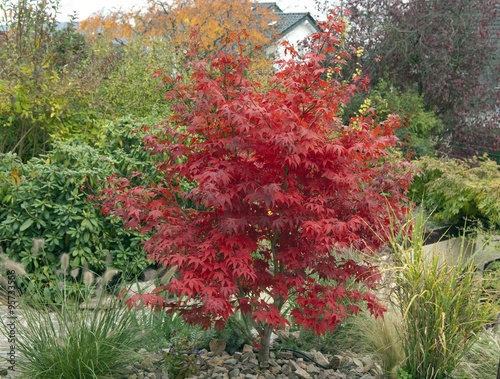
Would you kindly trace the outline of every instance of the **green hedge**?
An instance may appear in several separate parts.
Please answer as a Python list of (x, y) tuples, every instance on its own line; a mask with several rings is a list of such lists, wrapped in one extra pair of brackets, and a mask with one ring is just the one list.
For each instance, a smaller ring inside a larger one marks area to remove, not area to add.
[(142, 148), (140, 137), (131, 132), (140, 126), (127, 119), (103, 126), (101, 140), (93, 147), (77, 141), (56, 143), (52, 152), (38, 158), (33, 158), (24, 164), (14, 153), (0, 154), (0, 247), (11, 258), (22, 263), (34, 280), (49, 283), (56, 279), (55, 272), (59, 267), (60, 256), (64, 253), (70, 254), (72, 268), (88, 265), (91, 270), (101, 274), (105, 269), (105, 258), (108, 251), (111, 255), (113, 267), (130, 276), (139, 275), (147, 265), (140, 242), (145, 238), (122, 228), (122, 222), (100, 214), (93, 201), (88, 201), (90, 195), (98, 194), (104, 186), (108, 177), (116, 173), (126, 177), (135, 170), (155, 177), (154, 159)]

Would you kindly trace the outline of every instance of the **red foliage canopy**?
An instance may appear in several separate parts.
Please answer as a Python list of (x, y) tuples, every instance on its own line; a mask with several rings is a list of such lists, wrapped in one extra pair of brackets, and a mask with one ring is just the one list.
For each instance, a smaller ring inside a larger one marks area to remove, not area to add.
[[(402, 218), (409, 207), (404, 195), (413, 176), (407, 163), (387, 159), (386, 149), (398, 142), (393, 133), (398, 124), (396, 116), (377, 125), (370, 115), (353, 119), (350, 125), (342, 125), (339, 115), (353, 94), (365, 85), (366, 80), (358, 77), (347, 83), (339, 77), (340, 70), (328, 68), (348, 58), (336, 48), (345, 24), (331, 16), (323, 32), (312, 36), (312, 51), (299, 58), (292, 47), (286, 47), (294, 59), (280, 64), (284, 67), (274, 75), (271, 90), (261, 93), (258, 84), (250, 82), (244, 77), (249, 61), (239, 53), (239, 36), (234, 35), (227, 42), (238, 51), (220, 51), (213, 59), (193, 62), (191, 84), (186, 85), (175, 79), (176, 86), (166, 97), (175, 103), (174, 114), (160, 136), (148, 135), (144, 141), (153, 154), (161, 153), (168, 157), (157, 166), (165, 174), (165, 182), (133, 186), (127, 178), (110, 178), (112, 186), (101, 195), (103, 210), (123, 218), (127, 227), (138, 228), (152, 237), (144, 245), (150, 257), (162, 265), (178, 266), (179, 276), (154, 294), (135, 297), (151, 305), (166, 306), (179, 311), (188, 322), (223, 326), (226, 319), (237, 310), (251, 316), (258, 329), (289, 324), (281, 312), (285, 301), (294, 296), (297, 306), (290, 312), (295, 321), (320, 333), (331, 330), (350, 313), (357, 313), (360, 309), (356, 304), (365, 303), (372, 314), (381, 315), (384, 309), (371, 293), (361, 293), (348, 283), (355, 282), (373, 288), (380, 276), (375, 267), (346, 258), (343, 250), (352, 248), (368, 252), (381, 247), (392, 218)], [(165, 301), (162, 290), (180, 295), (179, 301)], [(176, 186), (183, 177), (193, 184), (186, 192)]]

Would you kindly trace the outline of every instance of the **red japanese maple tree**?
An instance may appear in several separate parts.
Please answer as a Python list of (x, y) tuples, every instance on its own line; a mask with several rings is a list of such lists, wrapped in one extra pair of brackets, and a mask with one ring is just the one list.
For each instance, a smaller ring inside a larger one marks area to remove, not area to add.
[[(166, 181), (135, 186), (126, 178), (111, 178), (112, 187), (102, 194), (102, 209), (126, 220), (125, 227), (138, 228), (152, 237), (144, 244), (150, 258), (161, 264), (178, 267), (179, 276), (152, 294), (135, 297), (152, 306), (178, 310), (188, 322), (223, 327), (228, 317), (238, 311), (246, 316), (261, 335), (259, 361), (268, 360), (271, 334), (274, 328), (287, 326), (290, 320), (281, 313), (287, 300), (294, 299), (289, 318), (319, 334), (333, 329), (350, 314), (356, 314), (364, 305), (375, 317), (383, 314), (384, 308), (366, 288), (373, 288), (380, 277), (376, 268), (365, 262), (358, 263), (345, 257), (344, 251), (351, 248), (367, 252), (375, 250), (382, 245), (392, 217), (404, 217), (408, 207), (404, 194), (411, 180), (411, 168), (404, 162), (388, 160), (386, 149), (398, 142), (393, 134), (399, 120), (395, 117), (377, 125), (369, 115), (353, 119), (350, 125), (342, 125), (339, 114), (352, 95), (367, 82), (358, 76), (347, 82), (339, 77), (340, 70), (325, 67), (339, 66), (349, 57), (337, 48), (345, 24), (331, 15), (322, 32), (311, 36), (311, 51), (300, 58), (291, 46), (285, 47), (294, 59), (282, 63), (282, 69), (274, 75), (269, 91), (258, 92), (258, 84), (249, 82), (244, 76), (249, 62), (238, 49), (238, 37), (233, 35), (228, 44), (236, 50), (221, 51), (209, 60), (195, 61), (192, 65), (191, 83), (187, 85), (176, 79), (175, 89), (167, 94), (167, 98), (175, 103), (174, 114), (160, 135), (149, 135), (143, 140), (153, 153), (168, 157), (157, 164)], [(191, 181), (193, 188), (185, 192), (174, 186), (182, 179)], [(166, 300), (165, 292), (177, 294), (177, 301)], [(347, 285), (352, 281), (358, 283), (356, 287)]]

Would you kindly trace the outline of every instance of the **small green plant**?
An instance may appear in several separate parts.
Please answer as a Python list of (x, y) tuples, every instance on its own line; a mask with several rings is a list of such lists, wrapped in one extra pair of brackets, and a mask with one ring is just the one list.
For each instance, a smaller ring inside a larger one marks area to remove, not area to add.
[(479, 274), (475, 272), (474, 255), (467, 257), (463, 251), (454, 261), (447, 252), (437, 251), (423, 252), (423, 211), (406, 223), (399, 234), (391, 236), (393, 270), (391, 278), (395, 285), (392, 289), (391, 299), (396, 309), (403, 317), (399, 333), (405, 358), (399, 367), (414, 378), (438, 379), (448, 377), (454, 371), (462, 357), (470, 350), (484, 326), (491, 322), (499, 311), (498, 304), (494, 303), (485, 289), (485, 285)]
[(137, 310), (136, 314), (138, 325), (145, 330), (151, 331), (142, 339), (141, 343), (144, 348), (151, 350), (155, 350), (160, 349), (171, 343), (177, 344), (177, 340), (187, 340), (193, 346), (201, 346), (206, 337), (210, 332), (202, 330), (200, 326), (195, 326), (188, 324), (179, 316), (178, 312), (169, 313), (164, 309), (156, 311), (146, 308), (142, 308)]
[[(176, 342), (172, 342), (168, 351), (163, 353), (169, 377), (173, 379), (184, 379), (194, 375), (198, 372), (198, 368), (197, 364), (201, 359), (202, 352), (194, 348), (192, 344), (186, 336), (181, 338), (174, 338)], [(175, 331), (172, 332), (175, 336)]]
[(403, 369), (399, 369), (397, 373), (397, 378), (400, 379), (413, 379), (413, 376), (404, 370)]
[[(79, 275), (75, 268), (68, 272), (70, 266), (69, 257), (66, 253), (61, 259), (60, 281), (57, 287), (56, 296), (40, 294), (20, 297), (17, 309), (21, 321), (16, 324), (16, 337), (14, 343), (19, 357), (16, 362), (16, 368), (24, 377), (50, 379), (55, 378), (80, 379), (116, 377), (125, 373), (125, 368), (135, 356), (134, 349), (139, 336), (142, 330), (136, 326), (135, 316), (128, 308), (124, 307), (121, 300), (106, 294), (104, 289), (117, 270), (108, 269), (95, 285), (94, 274), (84, 268), (83, 280), (86, 285), (76, 296), (69, 297), (67, 292), (68, 284), (72, 281), (71, 277)], [(1, 319), (1, 333), (7, 337), (9, 332), (7, 321)], [(6, 260), (2, 268), (17, 264)]]

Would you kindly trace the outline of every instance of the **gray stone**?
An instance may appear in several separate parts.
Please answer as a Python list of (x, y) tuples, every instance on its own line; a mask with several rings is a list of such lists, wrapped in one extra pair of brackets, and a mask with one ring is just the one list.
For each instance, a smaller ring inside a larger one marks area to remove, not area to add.
[(295, 371), (301, 367), (295, 362), (296, 361), (290, 360), (288, 363), (289, 366), (291, 367), (292, 371)]
[(313, 351), (309, 353), (309, 356), (315, 361), (321, 365), (327, 367), (329, 366), (329, 362), (321, 352)]
[(245, 353), (249, 352), (253, 352), (253, 347), (251, 345), (245, 344), (243, 347), (242, 352)]
[(333, 369), (337, 369), (343, 366), (340, 364), (343, 363), (343, 357), (339, 355), (334, 355), (331, 359), (328, 366)]
[(216, 355), (220, 355), (225, 351), (226, 347), (226, 341), (223, 339), (214, 339), (209, 343), (210, 351)]
[(303, 369), (299, 367), (296, 371), (293, 373), (301, 379), (311, 379), (311, 377), (309, 373), (308, 373)]
[(145, 282), (151, 281), (157, 278), (158, 276), (158, 271), (152, 268), (148, 268), (142, 272), (140, 279)]
[(233, 358), (230, 358), (224, 361), (224, 365), (233, 366), (237, 364), (238, 362), (239, 361)]
[(286, 364), (282, 366), (281, 371), (283, 374), (288, 375), (292, 373), (292, 367), (288, 364)]
[(305, 370), (310, 374), (319, 374), (321, 371), (319, 367), (314, 364), (310, 364), (306, 366)]
[(228, 374), (229, 378), (234, 379), (232, 378), (237, 378), (240, 374), (240, 370), (235, 368), (228, 372), (230, 373)]
[(125, 293), (124, 298), (128, 300), (130, 298), (136, 293), (150, 293), (157, 287), (156, 284), (155, 280), (150, 280), (152, 281), (141, 282), (137, 282), (132, 284), (127, 292)]
[(276, 333), (279, 338), (284, 341), (286, 341), (290, 339), (290, 332), (287, 330), (277, 330)]
[(355, 358), (352, 358), (353, 363), (355, 364), (357, 368), (362, 368), (364, 367), (363, 362), (359, 359)]

